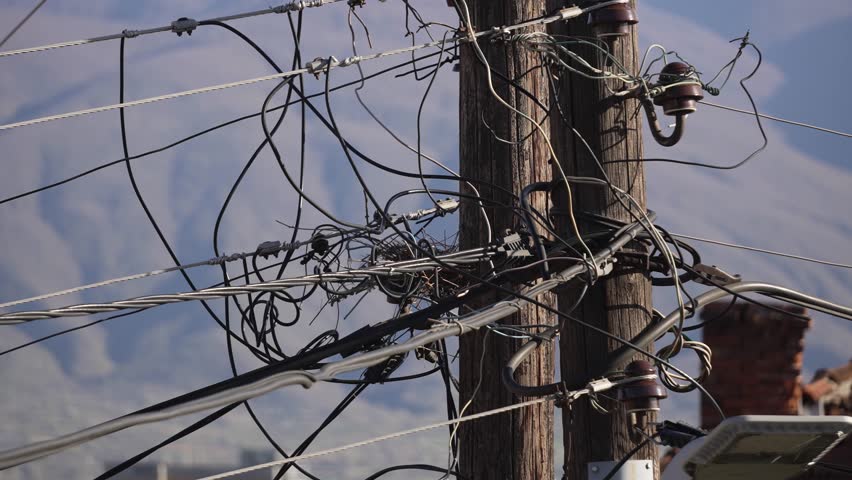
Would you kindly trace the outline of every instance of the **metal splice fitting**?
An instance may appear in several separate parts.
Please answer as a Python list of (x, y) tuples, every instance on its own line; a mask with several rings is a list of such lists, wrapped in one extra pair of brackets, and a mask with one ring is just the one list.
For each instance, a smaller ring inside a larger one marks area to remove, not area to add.
[[(667, 392), (655, 379), (647, 378), (623, 385), (618, 391), (618, 398), (623, 404), (630, 418), (631, 426), (644, 430), (648, 424), (648, 413), (659, 411), (659, 400), (667, 397)], [(647, 377), (655, 374), (655, 369), (651, 363), (641, 360), (630, 362), (625, 371), (626, 378), (637, 377)]]
[(684, 115), (694, 113), (697, 109), (697, 102), (704, 98), (701, 85), (696, 76), (691, 66), (681, 62), (673, 62), (666, 65), (660, 73), (660, 85), (664, 87), (669, 86), (659, 95), (654, 98), (654, 104), (662, 106), (665, 114), (672, 116)]
[(603, 38), (624, 36), (629, 34), (630, 30), (630, 26), (638, 23), (638, 19), (635, 11), (630, 4), (616, 4), (594, 10), (589, 13), (588, 22), (597, 36)]

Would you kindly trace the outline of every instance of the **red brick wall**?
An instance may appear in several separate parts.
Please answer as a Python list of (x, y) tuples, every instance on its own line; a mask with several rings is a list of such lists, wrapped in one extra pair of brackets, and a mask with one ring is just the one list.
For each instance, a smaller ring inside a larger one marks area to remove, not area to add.
[[(810, 324), (789, 315), (740, 301), (720, 317), (730, 304), (729, 299), (706, 306), (701, 313), (702, 320), (716, 319), (704, 327), (704, 342), (710, 346), (713, 352), (713, 370), (704, 385), (715, 398), (728, 416), (748, 414), (797, 414), (801, 396), (800, 377), (803, 353), (803, 338)], [(719, 417), (708, 400), (702, 396), (701, 416), (703, 428), (711, 428), (718, 424)], [(804, 315), (807, 311), (800, 307), (784, 305), (778, 307), (788, 312)]]

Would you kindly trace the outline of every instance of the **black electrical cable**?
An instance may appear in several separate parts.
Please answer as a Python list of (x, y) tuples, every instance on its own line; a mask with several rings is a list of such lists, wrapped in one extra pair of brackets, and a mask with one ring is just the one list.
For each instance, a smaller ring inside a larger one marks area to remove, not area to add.
[[(433, 73), (430, 77), (427, 87), (421, 99), (416, 118), (417, 160), (418, 172), (420, 176), (420, 181), (427, 195), (439, 211), (443, 213), (443, 209), (439, 204), (430, 191), (423, 174), (422, 133), (421, 124), (423, 109), (435, 81), (440, 70), (440, 66), (435, 68)], [(438, 60), (439, 65), (445, 52), (446, 40), (449, 31), (444, 34), (441, 46)], [(412, 42), (414, 40), (412, 35)]]
[(4, 351), (0, 352), (0, 356), (2, 356), (28, 347), (59, 336), (93, 326), (111, 320), (129, 316), (140, 312), (142, 310), (134, 310), (132, 311), (100, 319), (81, 325), (56, 332), (39, 338), (23, 344), (18, 345)]
[[(577, 323), (615, 340), (630, 348), (659, 362), (671, 367), (670, 363), (644, 350), (634, 344), (590, 324), (569, 316), (537, 300), (519, 294), (511, 290), (475, 276), (469, 273), (446, 264), (422, 249), (416, 245), (412, 245), (423, 255), (432, 259), (445, 268), (456, 272), (472, 280), (479, 281), (484, 285), (512, 296), (523, 299), (532, 304), (558, 315), (562, 318)], [(331, 124), (345, 154), (360, 184), (378, 211), (380, 207), (373, 197), (358, 171), (347, 149), (347, 143), (343, 138), (331, 112), (330, 99), (328, 95), (325, 98), (326, 108)], [(711, 400), (719, 411), (721, 417), (724, 418), (724, 414), (718, 404), (709, 392), (695, 380), (690, 378), (689, 380)], [(326, 88), (330, 81), (330, 72), (326, 72)], [(391, 224), (391, 228), (401, 234), (395, 226)], [(638, 225), (647, 228), (639, 221)]]
[[(298, 456), (303, 454), (320, 433), (344, 411), (370, 384), (361, 384), (354, 387), (325, 419), (294, 451), (292, 456)], [(280, 480), (294, 464), (293, 462), (282, 465), (281, 467), (273, 478), (273, 480)]]
[[(136, 197), (143, 209), (150, 223), (175, 265), (178, 266), (182, 264), (174, 252), (169, 242), (165, 237), (149, 208), (137, 184), (130, 161), (128, 159), (129, 153), (124, 108), (119, 108), (121, 137), (126, 168), (130, 182)], [(125, 40), (122, 36), (120, 43), (119, 97), (119, 102), (124, 104), (125, 87), (124, 76), (125, 68)], [(216, 322), (224, 329), (225, 327), (223, 323), (206, 301), (200, 300), (203, 307)], [(180, 269), (181, 275), (192, 290), (197, 289), (185, 269)], [(247, 343), (227, 329), (227, 334), (234, 337), (250, 350), (254, 350), (252, 346)]]
[(106, 480), (115, 476), (131, 467), (160, 449), (183, 438), (208, 425), (217, 420), (239, 406), (239, 402), (220, 409), (176, 433), (160, 443), (113, 467), (95, 478), (95, 480)]
[[(447, 469), (445, 468), (424, 464), (409, 464), (407, 465), (402, 465), (386, 468), (365, 478), (365, 480), (375, 480), (389, 473), (402, 470), (420, 470), (447, 474)], [(468, 478), (463, 476), (457, 471), (454, 471), (449, 473), (460, 480)]]
[[(339, 130), (338, 133), (338, 137), (343, 145), (344, 149), (344, 152), (346, 152), (348, 157), (348, 152), (347, 152), (345, 143), (339, 135)], [(503, 288), (496, 285), (490, 284), (489, 287), (490, 285), (493, 289), (495, 287), (499, 289)], [(328, 96), (326, 96), (326, 100), (327, 108), (331, 109), (329, 107), (328, 102)], [(334, 125), (334, 122), (333, 117), (330, 117), (333, 124), (335, 128), (335, 130), (337, 130), (336, 125)], [(328, 78), (326, 83), (327, 93), (328, 91)], [(365, 191), (370, 195), (366, 188), (365, 187)], [(350, 164), (351, 162), (351, 157), (350, 159)], [(357, 174), (357, 169), (356, 171), (356, 176)], [(373, 200), (375, 204), (375, 200), (373, 199)], [(331, 114), (330, 110), (329, 114)], [(360, 177), (359, 175), (359, 179), (360, 181)], [(508, 293), (512, 293), (511, 291)], [(533, 302), (535, 302), (534, 299)]]
[(381, 384), (399, 382), (423, 378), (438, 372), (441, 371), (441, 367), (436, 367), (427, 371), (415, 374), (404, 376), (389, 378), (381, 380), (360, 380), (338, 379), (334, 379), (328, 380), (328, 383), (332, 383), (352, 385), (371, 384)]
[[(378, 325), (365, 327), (336, 342), (242, 374), (182, 395), (135, 412), (140, 413), (155, 411), (222, 391), (232, 386), (237, 386), (257, 380), (276, 373), (313, 366), (323, 359), (339, 354), (344, 356), (391, 334), (414, 327), (429, 328), (428, 318), (438, 316), (457, 307), (463, 302), (460, 297), (441, 305), (436, 305)], [(230, 407), (239, 406), (239, 402), (221, 409), (179, 432), (169, 439), (146, 451), (145, 455), (124, 467), (125, 469), (151, 453), (199, 429), (228, 412)], [(475, 291), (472, 296), (477, 296)], [(464, 300), (469, 298), (465, 295)]]

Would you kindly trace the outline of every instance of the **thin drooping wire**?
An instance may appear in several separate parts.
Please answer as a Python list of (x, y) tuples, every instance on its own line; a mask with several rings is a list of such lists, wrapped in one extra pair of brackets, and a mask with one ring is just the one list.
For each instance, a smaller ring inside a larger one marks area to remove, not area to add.
[[(333, 118), (332, 121), (333, 123)], [(326, 94), (327, 96), (327, 93)], [(330, 112), (329, 111), (329, 113), (330, 113)], [(345, 148), (344, 149), (345, 151)]]
[(0, 42), (0, 48), (2, 48), (12, 36), (16, 34), (19, 29), (26, 23), (30, 20), (30, 19), (46, 2), (46, 0), (39, 0), (39, 2), (29, 11), (27, 15), (14, 26), (3, 38)]
[(102, 323), (115, 319), (121, 318), (136, 314), (139, 311), (131, 311), (100, 319), (77, 326), (59, 331), (16, 346), (0, 352), (0, 356), (3, 356), (53, 338), (90, 327)]
[[(796, 121), (786, 119), (779, 117), (761, 113), (757, 115), (762, 118), (782, 123), (814, 130), (839, 136), (848, 138), (852, 138), (852, 133), (848, 133), (840, 131)], [(755, 115), (754, 111), (746, 110), (714, 103), (702, 100), (699, 103), (716, 108), (743, 114), (751, 116)]]
[(848, 269), (852, 269), (852, 265), (808, 257), (787, 253), (731, 243), (717, 240), (681, 234), (672, 233), (672, 236), (716, 245), (739, 249), (761, 253), (818, 264), (835, 267)]
[[(124, 108), (120, 108), (119, 113), (122, 145), (126, 168), (130, 182), (136, 197), (147, 218), (176, 267), (182, 264), (181, 263), (159, 226), (149, 208), (137, 184), (130, 161), (126, 160), (129, 156), (126, 125)], [(119, 102), (124, 104), (125, 52), (125, 41), (123, 37), (120, 41), (119, 93)], [(226, 330), (228, 335), (233, 335), (236, 339), (250, 350), (254, 349), (251, 345), (235, 335), (230, 331), (207, 303), (202, 301), (203, 307), (219, 326)], [(180, 273), (191, 289), (196, 290), (194, 283), (184, 269), (180, 269)]]

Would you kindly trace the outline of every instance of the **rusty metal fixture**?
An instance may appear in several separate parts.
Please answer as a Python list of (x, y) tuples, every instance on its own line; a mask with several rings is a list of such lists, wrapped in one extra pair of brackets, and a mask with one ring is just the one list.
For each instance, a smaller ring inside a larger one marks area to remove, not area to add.
[(588, 17), (588, 25), (590, 25), (597, 36), (603, 38), (627, 36), (630, 32), (630, 26), (638, 23), (638, 19), (635, 11), (631, 5), (626, 4), (616, 4), (591, 11)]
[(663, 92), (654, 98), (654, 104), (662, 106), (665, 114), (672, 116), (684, 115), (694, 113), (697, 109), (697, 102), (704, 98), (701, 85), (692, 67), (682, 62), (673, 62), (666, 65), (660, 73), (660, 86), (666, 88)]
[[(659, 411), (659, 400), (667, 397), (667, 391), (653, 378), (645, 378), (624, 385), (618, 389), (618, 398), (624, 405), (625, 409), (629, 416), (631, 426), (645, 430), (648, 425), (648, 414)], [(652, 364), (642, 359), (629, 363), (625, 370), (626, 378), (647, 377), (655, 374), (655, 370)]]

